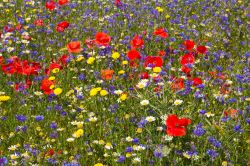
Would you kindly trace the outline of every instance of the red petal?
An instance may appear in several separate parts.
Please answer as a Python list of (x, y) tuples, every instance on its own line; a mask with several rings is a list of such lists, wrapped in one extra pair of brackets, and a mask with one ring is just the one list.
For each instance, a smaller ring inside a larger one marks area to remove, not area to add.
[(186, 129), (183, 127), (177, 127), (173, 128), (167, 128), (167, 134), (171, 136), (185, 136), (186, 134)]

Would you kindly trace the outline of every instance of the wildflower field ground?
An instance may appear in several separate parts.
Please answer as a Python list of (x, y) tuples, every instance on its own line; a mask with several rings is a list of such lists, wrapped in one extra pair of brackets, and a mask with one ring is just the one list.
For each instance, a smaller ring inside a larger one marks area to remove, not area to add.
[(0, 166), (11, 165), (114, 166), (118, 165), (165, 166), (207, 165), (238, 166), (250, 166), (250, 137), (249, 133), (250, 90), (249, 11), (249, 1), (243, 0), (80, 0), (0, 0)]

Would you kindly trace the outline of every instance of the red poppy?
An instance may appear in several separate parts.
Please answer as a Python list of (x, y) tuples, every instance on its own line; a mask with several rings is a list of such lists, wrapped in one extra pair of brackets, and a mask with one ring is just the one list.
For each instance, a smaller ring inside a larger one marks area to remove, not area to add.
[(113, 76), (114, 72), (114, 70), (106, 69), (101, 71), (102, 79), (107, 80), (111, 80)]
[(163, 59), (159, 56), (149, 56), (145, 58), (144, 67), (162, 67), (163, 63)]
[(195, 43), (194, 42), (190, 40), (186, 40), (184, 43), (185, 46), (187, 50), (192, 50), (194, 47)]
[(2, 67), (1, 67), (3, 72), (6, 74), (14, 74), (16, 71), (16, 67), (15, 69), (14, 63), (11, 63), (7, 64), (2, 65)]
[(183, 55), (181, 58), (180, 62), (183, 66), (189, 64), (193, 64), (195, 61), (195, 59), (192, 53), (188, 53), (188, 54)]
[(51, 86), (52, 86), (56, 83), (53, 81), (48, 79), (48, 78), (44, 78), (46, 79), (42, 80), (41, 84), (40, 89), (44, 91), (45, 94), (49, 94), (53, 93), (53, 89), (52, 91)]
[(52, 149), (48, 149), (46, 153), (46, 155), (51, 156), (53, 156), (55, 153), (56, 152)]
[(89, 49), (90, 47), (90, 49), (94, 47), (95, 40), (87, 39), (85, 40), (85, 44), (86, 44)]
[(142, 47), (144, 44), (143, 38), (142, 40), (139, 36), (135, 35), (137, 36), (134, 36), (134, 37), (131, 41), (130, 43), (133, 48), (142, 48)]
[(127, 58), (128, 56), (129, 60), (133, 60), (132, 61), (136, 59), (140, 59), (141, 57), (140, 53), (137, 51), (137, 50), (133, 49), (127, 52)]
[(53, 1), (48, 1), (48, 3), (47, 1), (45, 5), (47, 9), (51, 11), (55, 9), (55, 2)]
[(59, 23), (58, 22), (56, 30), (59, 32), (64, 32), (65, 29), (68, 28), (69, 24), (67, 21), (63, 21)]
[(194, 86), (198, 86), (198, 85), (202, 84), (202, 79), (198, 78), (193, 78), (192, 81), (193, 79), (193, 84)]
[(2, 65), (2, 71), (7, 74), (12, 74), (17, 73), (23, 75), (30, 75), (32, 74), (37, 75), (39, 70), (41, 69), (41, 67), (39, 63), (33, 62), (31, 63), (26, 60), (21, 60), (15, 57), (13, 57), (11, 62), (8, 64)]
[(68, 0), (59, 0), (58, 3), (60, 5), (64, 5), (68, 3), (70, 1)]
[(169, 115), (166, 121), (166, 124), (167, 128), (166, 133), (171, 136), (185, 136), (186, 134), (186, 130), (185, 126), (189, 125), (190, 123), (191, 125), (191, 120), (187, 118), (183, 118), (179, 119), (177, 115), (172, 114), (170, 115)]
[(166, 52), (162, 50), (158, 52), (157, 55), (160, 56), (165, 56), (166, 54)]
[(225, 110), (224, 113), (225, 116), (230, 116), (232, 118), (237, 118), (237, 113), (239, 112), (235, 109), (231, 109), (229, 110)]
[(139, 74), (139, 78), (142, 79), (148, 79), (149, 78), (149, 74), (147, 72), (143, 72)]
[(67, 63), (67, 59), (70, 57), (67, 55), (62, 55), (59, 59), (58, 61), (63, 65), (66, 65)]
[(18, 25), (17, 24), (15, 28), (17, 29), (15, 30), (21, 30), (22, 26), (23, 25), (19, 24)]
[(67, 49), (68, 47), (68, 52), (71, 53), (79, 53), (82, 49), (79, 41), (73, 41), (69, 43), (68, 42)]
[(28, 89), (32, 84), (32, 81), (28, 79), (27, 79), (25, 83), (16, 83), (14, 87), (16, 91), (17, 91), (21, 90), (21, 86), (23, 90), (24, 87), (24, 89)]
[(111, 40), (111, 37), (105, 33), (103, 32), (98, 32), (98, 34), (97, 32), (95, 36), (96, 40), (95, 38), (95, 43), (102, 46), (108, 46)]
[(0, 56), (0, 65), (3, 65), (1, 64), (5, 61), (4, 60), (3, 56)]
[(191, 72), (191, 68), (190, 68), (186, 66), (182, 66), (182, 69), (181, 67), (182, 72), (186, 73), (184, 74), (189, 74)]
[(131, 66), (129, 67), (136, 68), (139, 66), (138, 63), (137, 63), (134, 61), (130, 61), (129, 65)]
[(197, 49), (198, 52), (202, 54), (204, 54), (208, 51), (207, 50), (206, 46), (198, 46)]
[(122, 4), (120, 0), (114, 0), (115, 5), (118, 6)]
[(61, 70), (62, 68), (62, 66), (58, 63), (51, 63), (48, 69), (45, 69), (45, 73), (48, 75), (50, 74), (50, 70), (51, 72), (52, 70), (57, 68)]
[(163, 29), (165, 28), (157, 28), (153, 33), (154, 35), (159, 36), (163, 38), (167, 38), (168, 37), (168, 33)]
[(43, 20), (41, 19), (37, 19), (35, 20), (34, 21), (34, 25), (37, 26), (44, 26)]
[(5, 26), (4, 29), (6, 32), (12, 32), (16, 29), (13, 27), (10, 28), (9, 26)]
[(27, 63), (21, 66), (22, 69), (18, 70), (18, 73), (24, 75), (37, 75), (39, 70), (41, 69), (41, 65), (39, 63), (33, 62), (31, 63)]
[(171, 88), (174, 90), (180, 90), (184, 88), (184, 79), (182, 78), (176, 78), (172, 81)]

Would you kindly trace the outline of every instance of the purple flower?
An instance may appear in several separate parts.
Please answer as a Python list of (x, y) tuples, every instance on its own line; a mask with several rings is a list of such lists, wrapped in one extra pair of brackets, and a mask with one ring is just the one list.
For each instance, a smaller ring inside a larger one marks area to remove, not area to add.
[(21, 122), (23, 122), (27, 120), (27, 117), (23, 115), (16, 115), (16, 119)]
[(2, 157), (1, 159), (0, 157), (0, 166), (3, 166), (8, 164), (8, 161), (6, 157)]
[(200, 110), (199, 114), (200, 113), (202, 115), (203, 115), (207, 112), (204, 110)]
[(221, 147), (221, 142), (217, 140), (213, 137), (209, 137), (208, 140), (214, 147), (219, 148)]
[(200, 122), (193, 131), (193, 134), (197, 136), (201, 136), (205, 134), (206, 133), (205, 129), (202, 128), (202, 124)]
[(250, 118), (247, 118), (246, 121), (249, 125), (250, 123)]
[(39, 115), (35, 117), (36, 122), (37, 121), (41, 121), (44, 120), (44, 116), (43, 115)]
[(208, 155), (211, 157), (213, 158), (211, 159), (214, 159), (219, 155), (216, 150), (214, 150), (208, 149), (206, 153)]
[(125, 152), (129, 153), (133, 151), (133, 148), (131, 147), (127, 147), (125, 151)]
[(117, 159), (118, 160), (116, 161), (120, 163), (125, 161), (125, 156), (122, 155)]
[(235, 132), (239, 132), (242, 133), (244, 131), (241, 129), (241, 125), (240, 124), (236, 124), (238, 125), (234, 126), (234, 130)]
[(55, 129), (57, 128), (57, 124), (54, 122), (53, 121), (50, 125), (50, 128)]

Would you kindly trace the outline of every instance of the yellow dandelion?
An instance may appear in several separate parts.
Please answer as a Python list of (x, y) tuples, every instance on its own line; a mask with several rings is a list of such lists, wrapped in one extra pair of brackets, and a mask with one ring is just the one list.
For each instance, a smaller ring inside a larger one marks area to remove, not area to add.
[(10, 96), (9, 96), (4, 95), (0, 96), (0, 102), (6, 101), (11, 99)]
[(112, 55), (113, 60), (114, 59), (118, 59), (120, 56), (121, 55), (117, 52), (114, 52)]
[(106, 90), (101, 90), (100, 93), (101, 96), (105, 96), (108, 95), (108, 91)]
[(62, 93), (62, 89), (60, 88), (56, 88), (54, 91), (55, 96), (56, 95), (60, 95)]

